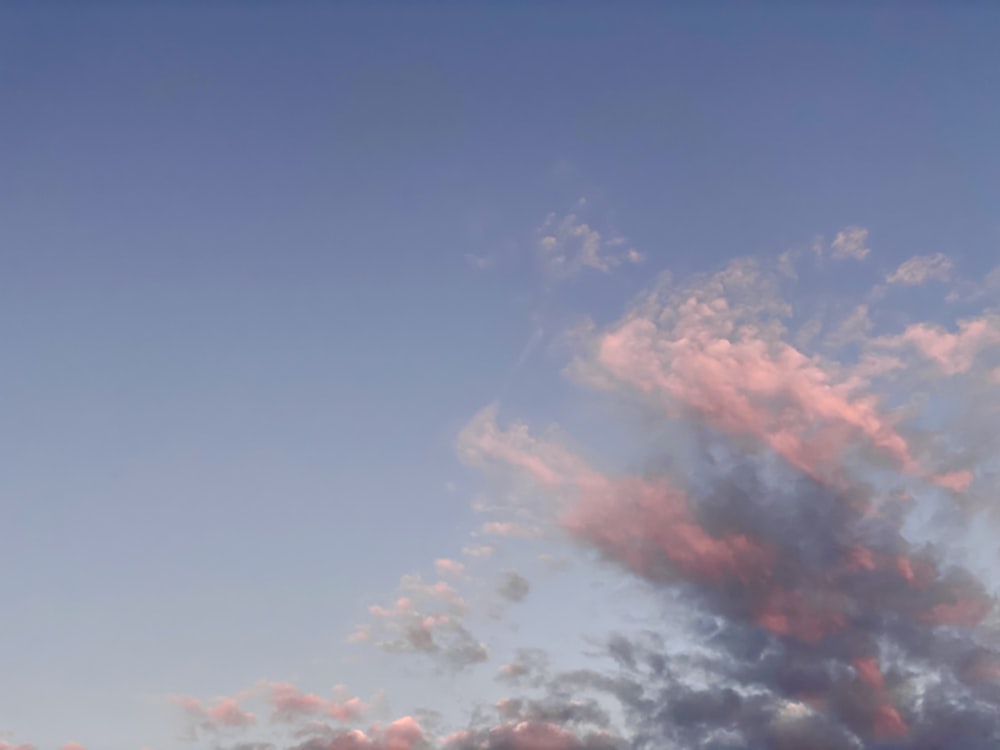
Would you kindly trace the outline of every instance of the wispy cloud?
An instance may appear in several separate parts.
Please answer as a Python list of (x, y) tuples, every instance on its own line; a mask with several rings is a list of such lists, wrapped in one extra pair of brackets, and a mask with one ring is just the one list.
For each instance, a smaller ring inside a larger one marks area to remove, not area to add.
[(951, 273), (953, 264), (950, 258), (942, 253), (937, 253), (932, 255), (916, 256), (905, 261), (892, 273), (886, 276), (886, 281), (890, 284), (897, 284), (907, 286), (913, 286), (922, 285), (931, 281), (947, 281)]
[(864, 260), (870, 253), (870, 249), (867, 245), (869, 231), (861, 226), (849, 226), (839, 231), (831, 244), (831, 257), (838, 260), (847, 259)]
[(466, 253), (464, 257), (467, 263), (472, 267), (478, 270), (483, 271), (491, 269), (496, 266), (496, 258), (493, 256), (485, 255), (481, 255), (473, 253)]
[(615, 233), (605, 234), (583, 221), (580, 215), (586, 208), (586, 201), (581, 199), (574, 210), (562, 216), (550, 212), (538, 230), (539, 238), (537, 242), (543, 263), (552, 274), (558, 277), (571, 277), (586, 268), (607, 273), (624, 263), (637, 264), (644, 260), (643, 254), (629, 245), (625, 238)]

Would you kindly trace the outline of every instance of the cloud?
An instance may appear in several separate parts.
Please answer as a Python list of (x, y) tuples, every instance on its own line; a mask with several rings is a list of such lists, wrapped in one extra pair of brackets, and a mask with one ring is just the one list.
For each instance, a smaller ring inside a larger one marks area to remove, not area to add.
[(958, 331), (951, 333), (937, 325), (920, 323), (909, 326), (899, 335), (881, 337), (874, 345), (894, 350), (912, 348), (934, 364), (945, 375), (949, 376), (968, 372), (973, 366), (977, 356), (986, 350), (1000, 345), (1000, 321), (992, 315), (958, 321)]
[(272, 709), (271, 721), (286, 722), (294, 722), (306, 717), (324, 716), (343, 722), (357, 721), (365, 715), (369, 707), (356, 697), (341, 696), (340, 700), (327, 699), (317, 695), (303, 692), (290, 683), (276, 682), (268, 684), (268, 702)]
[(443, 558), (435, 561), (435, 568), (439, 576), (460, 576), (464, 573), (465, 567), (464, 563), (449, 559)]
[[(543, 676), (534, 684), (558, 695), (594, 690), (618, 699), (626, 713), (631, 747), (925, 748), (956, 743), (984, 750), (1000, 741), (1000, 653), (986, 643), (984, 630), (996, 603), (981, 581), (933, 548), (917, 546), (901, 532), (914, 501), (905, 493), (885, 491), (869, 481), (889, 468), (897, 481), (965, 493), (972, 476), (968, 469), (942, 471), (928, 449), (935, 441), (904, 425), (878, 388), (897, 376), (920, 377), (905, 366), (922, 356), (946, 374), (968, 373), (995, 343), (996, 329), (989, 315), (960, 322), (955, 334), (929, 323), (874, 337), (868, 305), (859, 305), (837, 330), (840, 340), (859, 344), (857, 358), (837, 362), (794, 346), (785, 339), (790, 307), (781, 301), (774, 278), (753, 262), (737, 261), (719, 273), (680, 285), (658, 284), (617, 322), (589, 333), (568, 374), (598, 391), (628, 395), (665, 420), (692, 425), (696, 465), (686, 465), (685, 480), (652, 468), (642, 475), (614, 475), (598, 470), (557, 438), (533, 433), (523, 421), (500, 427), (495, 406), (476, 414), (459, 438), (459, 452), (467, 462), (495, 473), (504, 467), (519, 481), (531, 481), (546, 497), (539, 513), (603, 554), (604, 558), (683, 603), (709, 627), (688, 634), (699, 644), (687, 655), (621, 641), (609, 647), (626, 676), (586, 673)], [(519, 685), (532, 671), (516, 660), (501, 667), (500, 679)], [(526, 702), (518, 697), (497, 704), (503, 721), (523, 718)], [(484, 735), (471, 732), (461, 738), (482, 744)], [(986, 386), (994, 375), (991, 367), (980, 381)], [(710, 673), (711, 688), (699, 683)]]
[(504, 579), (498, 590), (501, 596), (513, 602), (519, 602), (526, 598), (530, 590), (530, 583), (522, 576), (515, 572), (509, 572), (505, 574)]
[(219, 698), (209, 705), (205, 705), (196, 698), (188, 696), (176, 696), (170, 699), (183, 710), (189, 722), (189, 737), (194, 740), (198, 731), (214, 733), (226, 729), (251, 727), (257, 723), (256, 715), (241, 708), (237, 700), (231, 697), (225, 697)]
[(527, 539), (536, 538), (540, 536), (540, 531), (536, 528), (523, 526), (512, 522), (503, 522), (496, 521), (484, 523), (480, 531), (485, 535), (501, 537)]
[(580, 219), (578, 213), (587, 203), (581, 200), (577, 205), (576, 211), (560, 216), (554, 213), (548, 215), (539, 229), (537, 245), (544, 265), (556, 277), (571, 277), (585, 268), (607, 273), (624, 263), (637, 264), (644, 262), (644, 255), (628, 244), (624, 238), (616, 234), (606, 236)]
[(441, 580), (429, 584), (418, 574), (403, 576), (392, 604), (388, 606), (372, 605), (368, 610), (374, 620), (359, 627), (355, 632), (355, 642), (371, 642), (386, 652), (420, 654), (449, 669), (460, 669), (486, 661), (489, 657), (489, 649), (473, 635), (463, 623), (470, 607), (462, 595), (449, 583)]
[(332, 737), (314, 738), (296, 746), (289, 750), (418, 750), (428, 746), (428, 741), (419, 723), (412, 716), (405, 716), (394, 721), (384, 728), (376, 726), (367, 731), (353, 730), (335, 733)]
[(826, 339), (827, 344), (836, 348), (844, 346), (852, 343), (865, 341), (874, 326), (869, 314), (869, 306), (865, 303), (856, 307), (838, 326)]
[(867, 246), (868, 230), (858, 226), (848, 226), (838, 232), (831, 244), (831, 257), (838, 260), (847, 259), (863, 260), (870, 254), (870, 250)]
[(906, 440), (879, 409), (876, 396), (864, 392), (865, 379), (855, 372), (830, 367), (782, 339), (784, 306), (770, 298), (771, 281), (753, 265), (739, 262), (710, 278), (652, 298), (592, 340), (590, 356), (576, 361), (571, 371), (577, 378), (607, 389), (627, 389), (667, 413), (690, 413), (729, 435), (751, 437), (818, 481), (834, 481), (841, 468), (841, 456), (860, 444), (905, 472), (920, 473), (920, 468)]
[(474, 268), (481, 271), (489, 270), (495, 267), (496, 263), (496, 259), (492, 256), (480, 255), (472, 253), (466, 253), (464, 257), (467, 263)]
[(463, 547), (462, 552), (464, 556), (475, 559), (486, 559), (493, 556), (496, 551), (495, 547), (488, 545), (471, 545)]
[(611, 737), (597, 733), (588, 734), (581, 737), (557, 724), (545, 722), (520, 722), (498, 726), (476, 732), (469, 730), (459, 732), (446, 739), (443, 746), (445, 750), (615, 750), (625, 747), (623, 743)]
[[(655, 750), (662, 748), (810, 750), (993, 750), (1000, 746), (1000, 609), (990, 585), (966, 563), (961, 541), (989, 519), (981, 488), (995, 485), (996, 412), (987, 408), (999, 382), (1000, 324), (988, 308), (955, 322), (917, 321), (880, 308), (887, 297), (837, 301), (821, 308), (848, 311), (825, 332), (808, 293), (788, 295), (800, 284), (784, 260), (737, 259), (716, 272), (679, 280), (663, 275), (616, 320), (580, 331), (566, 375), (605, 405), (631, 438), (607, 452), (602, 439), (580, 444), (554, 426), (537, 431), (525, 419), (502, 420), (496, 403), (475, 413), (455, 441), (459, 458), (497, 484), (497, 499), (484, 504), (494, 516), (471, 535), (532, 540), (531, 557), (569, 543), (595, 565), (649, 597), (657, 616), (636, 632), (611, 633), (597, 647), (603, 664), (560, 671), (546, 651), (521, 648), (491, 667), (494, 693), (456, 726), (423, 712), (361, 728), (361, 702), (345, 693), (328, 698), (285, 683), (266, 683), (271, 720), (290, 729), (298, 750)], [(397, 590), (370, 609), (371, 620), (357, 633), (386, 652), (416, 655), (452, 678), (491, 659), (474, 607), (483, 599), (523, 600), (532, 588), (521, 574), (494, 570), (477, 578), (496, 549), (469, 545), (460, 561), (441, 557), (433, 564), (439, 580), (404, 575)], [(189, 698), (196, 722), (253, 714), (226, 698), (206, 705)], [(847, 228), (833, 241), (833, 255), (860, 259), (868, 255), (866, 230)], [(620, 600), (594, 598), (602, 617), (621, 611)], [(593, 230), (574, 218), (578, 239), (583, 253)]]
[(893, 273), (886, 276), (886, 281), (890, 284), (897, 284), (907, 286), (915, 286), (924, 284), (930, 281), (945, 281), (949, 279), (952, 268), (952, 260), (941, 252), (932, 255), (916, 256), (902, 263)]

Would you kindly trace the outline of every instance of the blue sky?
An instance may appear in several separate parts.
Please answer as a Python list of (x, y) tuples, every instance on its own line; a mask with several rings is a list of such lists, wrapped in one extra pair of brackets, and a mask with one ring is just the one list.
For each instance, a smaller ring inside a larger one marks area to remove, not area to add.
[[(365, 699), (384, 689), (395, 716), (435, 704), (494, 699), (496, 659), (460, 684), (415, 660), (343, 643), (372, 604), (390, 601), (402, 575), (419, 571), (432, 583), (435, 558), (459, 558), (483, 519), (473, 503), (511, 491), (461, 460), (458, 435), (481, 409), (499, 401), (499, 424), (560, 425), (583, 454), (606, 456), (604, 469), (640, 467), (650, 426), (608, 418), (620, 405), (594, 398), (565, 372), (586, 332), (611, 327), (666, 270), (676, 278), (717, 271), (733, 258), (795, 252), (807, 259), (795, 313), (823, 304), (834, 318), (867, 303), (880, 336), (920, 319), (949, 327), (985, 308), (984, 278), (1000, 261), (1000, 79), (1000, 14), (983, 3), (910, 9), (896, 3), (842, 6), (549, 3), (269, 3), (6, 3), (0, 11), (0, 254), (0, 344), (3, 348), (0, 513), (5, 563), (0, 574), (0, 731), (45, 750), (73, 741), (104, 750), (183, 748), (184, 719), (168, 696), (230, 696), (262, 679), (292, 681), (315, 693), (343, 683)], [(572, 666), (583, 636), (612, 630), (622, 613), (587, 598), (608, 570), (546, 571), (539, 539), (506, 546), (489, 565), (523, 572), (535, 593), (496, 620), (479, 612), (501, 652), (522, 644), (550, 648)], [(946, 254), (948, 282), (960, 301), (915, 283), (890, 298), (879, 318), (871, 290), (908, 259)], [(833, 263), (835, 237), (849, 227), (864, 227), (870, 256)], [(566, 227), (570, 271), (553, 273), (542, 240)], [(588, 625), (558, 626), (544, 606), (560, 599), (590, 615)], [(597, 232), (608, 268), (577, 264), (588, 232)], [(829, 262), (809, 265), (817, 236)]]

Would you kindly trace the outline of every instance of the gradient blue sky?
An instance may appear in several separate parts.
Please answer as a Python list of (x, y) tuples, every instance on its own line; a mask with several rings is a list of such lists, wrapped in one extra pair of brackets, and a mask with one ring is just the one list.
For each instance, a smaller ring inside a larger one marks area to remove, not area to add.
[[(760, 4), (751, 9), (689, 3), (6, 3), (0, 7), (0, 346), (0, 518), (4, 563), (0, 571), (0, 730), (47, 750), (72, 739), (102, 750), (178, 747), (178, 718), (162, 696), (231, 694), (258, 679), (297, 678), (317, 690), (342, 682), (363, 696), (382, 688), (406, 705), (414, 690), (390, 656), (352, 657), (341, 641), (401, 576), (458, 553), (481, 520), (470, 507), (480, 481), (456, 456), (455, 437), (474, 414), (499, 398), (502, 412), (611, 442), (560, 375), (562, 334), (586, 315), (607, 323), (658, 273), (709, 272), (734, 255), (781, 252), (856, 224), (870, 230), (872, 279), (912, 256), (944, 252), (973, 280), (1000, 260), (1000, 13), (986, 4)], [(555, 280), (537, 261), (536, 234), (549, 212), (564, 216), (584, 196), (590, 225), (624, 236), (646, 261)], [(827, 277), (835, 289), (853, 288), (855, 265)]]

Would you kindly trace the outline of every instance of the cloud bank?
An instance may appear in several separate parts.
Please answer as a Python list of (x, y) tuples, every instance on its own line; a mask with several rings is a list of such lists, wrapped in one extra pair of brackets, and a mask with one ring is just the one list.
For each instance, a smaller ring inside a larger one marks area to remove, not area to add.
[[(502, 416), (496, 403), (476, 413), (457, 437), (457, 455), (495, 489), (495, 500), (480, 506), (488, 516), (461, 546), (461, 560), (446, 553), (431, 558), (428, 572), (408, 574), (351, 637), (359, 645), (444, 668), (456, 680), (477, 669), (494, 675), (506, 698), (480, 706), (461, 726), (449, 726), (424, 710), (384, 718), (374, 706), (339, 687), (326, 695), (285, 682), (261, 682), (231, 697), (172, 699), (186, 719), (191, 742), (292, 750), (582, 750), (689, 748), (705, 750), (990, 750), (1000, 747), (1000, 612), (988, 566), (976, 566), (975, 532), (996, 527), (996, 441), (1000, 391), (1000, 316), (985, 293), (969, 300), (961, 317), (923, 321), (887, 307), (885, 294), (845, 300), (840, 319), (811, 318), (800, 275), (788, 253), (773, 259), (736, 259), (715, 272), (678, 281), (664, 275), (636, 298), (620, 318), (584, 328), (564, 369), (567, 384), (608, 405), (639, 447), (624, 463), (560, 432)], [(544, 554), (580, 550), (677, 616), (669, 625), (595, 635), (604, 666), (557, 670), (540, 644), (523, 644), (512, 660), (497, 661), (474, 616), (484, 606), (528, 606), (539, 599), (528, 576), (509, 568), (510, 552), (525, 548)], [(615, 246), (572, 215), (547, 222), (540, 247), (563, 265), (608, 270)], [(943, 255), (909, 260), (878, 281), (910, 286), (954, 279), (954, 268)], [(832, 258), (862, 260), (870, 254), (867, 230), (848, 226), (828, 248)], [(648, 436), (658, 431), (672, 436), (667, 445)], [(25, 750), (26, 746), (0, 743), (0, 750)]]

